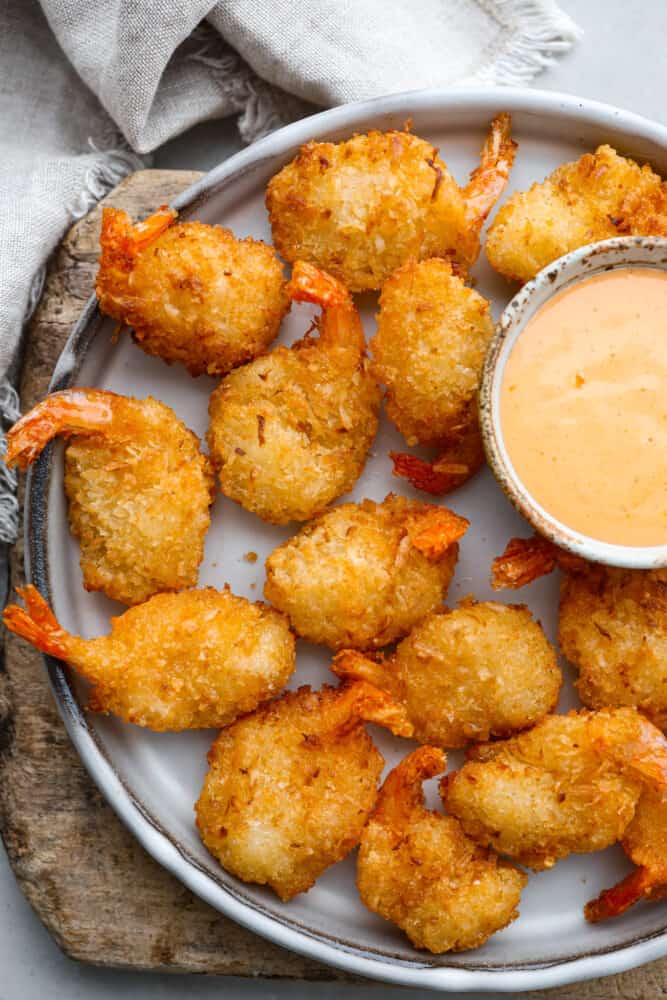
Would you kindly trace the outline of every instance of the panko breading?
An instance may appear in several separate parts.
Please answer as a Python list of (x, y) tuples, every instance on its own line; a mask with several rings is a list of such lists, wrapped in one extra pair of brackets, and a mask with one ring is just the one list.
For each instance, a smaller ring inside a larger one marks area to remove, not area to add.
[(480, 250), (479, 234), (486, 217), (505, 187), (517, 145), (510, 139), (510, 115), (500, 114), (493, 122), (481, 155), (480, 166), (474, 171), (467, 186), (459, 189), (434, 146), (407, 131), (369, 132), (340, 143), (310, 142), (302, 147), (298, 156), (269, 181), (266, 200), (275, 246), (286, 261), (305, 260), (332, 273), (353, 292), (379, 288), (395, 269), (409, 260), (435, 256), (452, 256), (466, 270), (475, 262)]
[(222, 375), (262, 354), (274, 339), (289, 306), (282, 266), (271, 247), (249, 237), (239, 241), (230, 230), (197, 222), (174, 223), (177, 212), (164, 208), (134, 227), (126, 212), (112, 208), (103, 209), (100, 262), (96, 286), (101, 311), (133, 328), (134, 339), (147, 354), (183, 364), (194, 377), (201, 374)]
[(157, 595), (111, 620), (111, 634), (90, 640), (65, 632), (37, 590), (30, 586), (18, 591), (27, 606), (9, 605), (4, 612), (4, 625), (44, 652), (67, 661), (94, 686), (89, 699), (90, 710), (117, 715), (126, 721), (158, 731), (222, 727), (280, 691), (287, 682), (295, 667), (295, 641), (283, 616), (268, 606), (233, 595), (228, 588), (218, 592), (212, 588)]
[(198, 438), (177, 417), (170, 408), (152, 397), (138, 400), (102, 390), (80, 388), (53, 393), (17, 422), (7, 435), (7, 463), (26, 468), (55, 435), (70, 438), (65, 453), (65, 490), (69, 503), (69, 519), (72, 532), (80, 541), (84, 587), (90, 591), (103, 590), (110, 598), (126, 604), (138, 604), (157, 592), (178, 590), (196, 585), (214, 490), (214, 474), (208, 459), (200, 450)]
[(361, 473), (378, 426), (380, 391), (370, 372), (360, 318), (347, 291), (338, 281), (302, 262), (296, 264), (287, 290), (293, 300), (316, 302), (323, 308), (318, 320), (319, 338), (308, 334), (289, 348), (281, 347), (228, 375), (211, 397), (208, 440), (211, 456), (219, 475), (222, 492), (267, 522), (280, 524), (295, 520), (307, 520), (323, 510), (329, 503), (352, 488)]
[(591, 563), (563, 551), (544, 539), (535, 537), (530, 539), (513, 539), (501, 557), (494, 561), (494, 578), (497, 586), (519, 586), (558, 566), (564, 571), (561, 586), (559, 618), (559, 643), (564, 654), (580, 673), (575, 685), (583, 703), (592, 708), (636, 706), (657, 726), (667, 729), (667, 570), (628, 570)]
[(374, 810), (362, 834), (358, 858), (357, 883), (362, 900), (369, 909), (400, 927), (415, 946), (436, 953), (465, 950), (481, 946), (492, 934), (516, 919), (521, 892), (527, 881), (526, 875), (513, 865), (477, 845), (464, 834), (457, 819), (425, 809), (421, 783), (444, 770), (445, 758), (443, 752), (430, 747), (422, 747), (410, 754), (385, 779)]
[(618, 708), (548, 716), (533, 728), (506, 741), (480, 745), (467, 752), (469, 759), (460, 770), (442, 780), (441, 788), (446, 809), (460, 820), (466, 833), (479, 843), (491, 847), (536, 870), (546, 869), (569, 854), (600, 850), (621, 839), (632, 820), (644, 787), (667, 790), (667, 741), (661, 732), (633, 708)]
[(471, 602), (451, 611), (430, 614), (418, 623), (390, 657), (373, 659), (353, 650), (345, 650), (337, 655), (332, 668), (339, 677), (363, 678), (391, 694), (394, 699), (404, 705), (419, 742), (449, 748), (463, 747), (470, 742), (508, 735), (534, 724), (556, 707), (562, 680), (555, 652), (525, 606), (508, 606), (493, 602)]
[(452, 577), (459, 552), (457, 542), (470, 523), (447, 509), (389, 494), (382, 503), (366, 500), (333, 508), (302, 528), (300, 532), (273, 551), (266, 561), (265, 597), (287, 615), (294, 630), (305, 639), (337, 649), (342, 647), (379, 648), (405, 635), (424, 615), (441, 605)]
[(269, 885), (283, 901), (308, 890), (323, 871), (347, 855), (358, 843), (364, 825), (377, 797), (377, 787), (384, 762), (364, 728), (364, 722), (375, 722), (407, 737), (412, 731), (401, 710), (383, 693), (361, 682), (336, 689), (326, 686), (316, 693), (307, 686), (288, 692), (225, 729), (216, 740), (208, 756), (210, 767), (196, 808), (198, 829), (205, 845), (225, 869), (244, 881)]
[(377, 380), (387, 386), (386, 407), (388, 416), (410, 445), (432, 445), (438, 449), (438, 457), (431, 463), (409, 455), (393, 455), (396, 474), (407, 476), (415, 486), (436, 493), (445, 493), (467, 480), (484, 462), (484, 454), (477, 420), (477, 394), (486, 351), (494, 330), (489, 302), (463, 282), (453, 271), (449, 261), (434, 258), (420, 262), (410, 261), (391, 275), (382, 287), (377, 333), (369, 345), (373, 355), (372, 367)]
[(667, 235), (667, 187), (649, 165), (640, 166), (632, 160), (619, 155), (609, 145), (602, 145), (592, 154), (586, 154), (577, 161), (561, 165), (543, 182), (533, 184), (529, 191), (514, 193), (499, 210), (489, 230), (486, 243), (486, 254), (493, 268), (512, 280), (527, 281), (550, 263), (564, 254), (579, 247), (618, 235)]

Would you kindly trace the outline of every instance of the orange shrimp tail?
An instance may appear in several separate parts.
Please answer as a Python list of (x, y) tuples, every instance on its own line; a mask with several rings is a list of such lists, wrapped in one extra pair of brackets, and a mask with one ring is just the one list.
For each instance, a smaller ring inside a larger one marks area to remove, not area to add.
[(517, 589), (552, 571), (557, 563), (557, 546), (537, 534), (528, 539), (516, 538), (511, 539), (501, 556), (493, 560), (491, 572), (491, 584), (494, 589)]
[(334, 656), (331, 666), (332, 672), (342, 680), (363, 680), (383, 690), (394, 693), (391, 672), (381, 654), (375, 656), (352, 649), (345, 649), (340, 651)]
[(587, 903), (584, 908), (584, 913), (587, 921), (594, 923), (620, 915), (641, 899), (658, 899), (667, 895), (667, 885), (656, 885), (650, 870), (644, 867), (639, 867), (614, 887), (603, 891), (597, 898)]
[(8, 466), (17, 465), (24, 470), (34, 461), (49, 442), (58, 435), (67, 436), (78, 433), (94, 433), (108, 427), (112, 421), (114, 401), (120, 398), (114, 393), (92, 389), (74, 389), (53, 393), (22, 417), (8, 432), (5, 461)]
[(507, 113), (501, 113), (491, 123), (490, 130), (481, 152), (479, 166), (472, 172), (468, 185), (462, 190), (466, 203), (466, 214), (468, 225), (476, 231), (480, 230), (489, 213), (502, 193), (506, 186), (518, 146), (511, 138), (511, 116)]
[(413, 529), (410, 534), (412, 544), (429, 560), (435, 561), (441, 558), (450, 547), (463, 537), (470, 526), (470, 522), (464, 517), (458, 515), (446, 507), (432, 507), (414, 520)]
[(402, 827), (401, 821), (417, 809), (424, 806), (423, 782), (443, 772), (446, 766), (446, 756), (442, 750), (431, 746), (421, 746), (406, 757), (390, 772), (384, 782), (372, 817), (381, 822), (398, 823)]
[(473, 473), (467, 464), (454, 462), (442, 462), (438, 459), (430, 462), (408, 453), (399, 453), (391, 451), (390, 456), (394, 465), (393, 474), (398, 477), (407, 479), (415, 488), (433, 495), (442, 496), (461, 486)]
[(342, 698), (341, 706), (347, 719), (341, 723), (343, 729), (358, 720), (377, 724), (390, 730), (395, 736), (412, 737), (414, 729), (403, 706), (386, 693), (365, 680), (357, 680), (350, 682), (344, 682), (340, 689)]
[(67, 658), (69, 647), (69, 635), (60, 625), (46, 602), (34, 586), (29, 585), (24, 588), (17, 588), (17, 592), (26, 604), (25, 609), (13, 603), (5, 607), (3, 614), (4, 624), (9, 630), (25, 639), (32, 645), (41, 651), (63, 659)]
[(350, 294), (345, 286), (333, 276), (309, 263), (299, 260), (294, 265), (291, 278), (287, 285), (287, 292), (292, 301), (303, 302), (309, 302), (319, 305), (324, 309), (346, 306), (352, 307), (352, 300)]
[(124, 211), (111, 207), (103, 208), (102, 225), (100, 240), (101, 249), (100, 264), (100, 274), (110, 271), (130, 272), (133, 268), (138, 255), (167, 229), (177, 217), (177, 211), (161, 205), (160, 209), (143, 221), (133, 225), (130, 216)]

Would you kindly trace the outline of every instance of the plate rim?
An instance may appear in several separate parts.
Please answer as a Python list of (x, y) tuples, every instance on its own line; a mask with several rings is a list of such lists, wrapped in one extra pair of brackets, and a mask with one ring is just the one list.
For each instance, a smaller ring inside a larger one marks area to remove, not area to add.
[[(239, 924), (282, 947), (353, 974), (387, 982), (445, 992), (485, 990), (504, 992), (554, 987), (621, 972), (667, 955), (667, 926), (622, 946), (521, 968), (495, 967), (470, 969), (432, 963), (428, 957), (408, 961), (351, 949), (255, 909), (205, 873), (168, 832), (156, 821), (115, 770), (102, 745), (89, 725), (60, 661), (44, 655), (48, 679), (69, 736), (87, 770), (108, 803), (148, 853), (196, 895)], [(196, 210), (198, 204), (228, 181), (249, 169), (314, 137), (342, 128), (367, 127), (367, 119), (374, 115), (421, 113), (436, 110), (497, 112), (500, 106), (521, 112), (547, 113), (551, 118), (562, 116), (616, 129), (667, 148), (667, 126), (615, 106), (560, 92), (523, 87), (435, 88), (409, 91), (335, 107), (292, 123), (232, 155), (181, 192), (171, 203), (177, 210)], [(50, 599), (47, 545), (48, 495), (54, 447), (49, 445), (27, 476), (24, 522), (26, 578)], [(69, 387), (101, 318), (93, 293), (76, 322), (56, 363), (48, 391)]]

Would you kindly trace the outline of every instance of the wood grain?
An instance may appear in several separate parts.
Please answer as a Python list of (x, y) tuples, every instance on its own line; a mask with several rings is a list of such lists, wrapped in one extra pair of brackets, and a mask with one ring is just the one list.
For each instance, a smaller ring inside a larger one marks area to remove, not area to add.
[[(352, 977), (285, 951), (251, 934), (200, 901), (147, 855), (103, 800), (70, 744), (47, 685), (41, 656), (12, 635), (6, 635), (4, 669), (0, 674), (0, 827), (10, 861), (20, 886), (43, 923), (66, 954), (87, 963), (116, 967), (353, 982)], [(54, 364), (71, 329), (91, 291), (96, 267), (101, 212), (99, 207), (72, 227), (50, 263), (43, 298), (29, 328), (21, 381), (22, 409), (28, 409), (45, 394)], [(621, 975), (561, 989), (523, 994), (536, 1000), (652, 1000), (667, 993), (667, 959)], [(142, 171), (128, 178), (104, 200), (139, 216), (170, 200), (200, 174), (180, 171)], [(15, 545), (11, 560), (12, 586), (23, 581), (23, 546)]]

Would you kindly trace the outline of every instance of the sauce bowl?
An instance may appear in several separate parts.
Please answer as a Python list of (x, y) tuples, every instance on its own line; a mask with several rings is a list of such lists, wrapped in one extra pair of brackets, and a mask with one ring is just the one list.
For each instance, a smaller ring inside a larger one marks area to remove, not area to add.
[[(511, 461), (503, 436), (501, 417), (501, 388), (507, 362), (520, 335), (534, 315), (557, 293), (583, 279), (618, 268), (633, 267), (667, 269), (667, 237), (616, 237), (579, 248), (556, 260), (523, 286), (506, 307), (498, 323), (486, 357), (480, 391), (480, 424), (487, 460), (502, 490), (518, 510), (538, 532), (559, 546), (590, 561), (626, 568), (653, 569), (667, 566), (667, 544), (648, 546), (615, 544), (590, 537), (561, 522), (538, 502), (519, 477)], [(618, 455), (619, 474), (623, 471), (623, 454)], [(666, 343), (655, 346), (667, 352)], [(526, 414), (526, 422), (530, 426), (530, 415)]]

